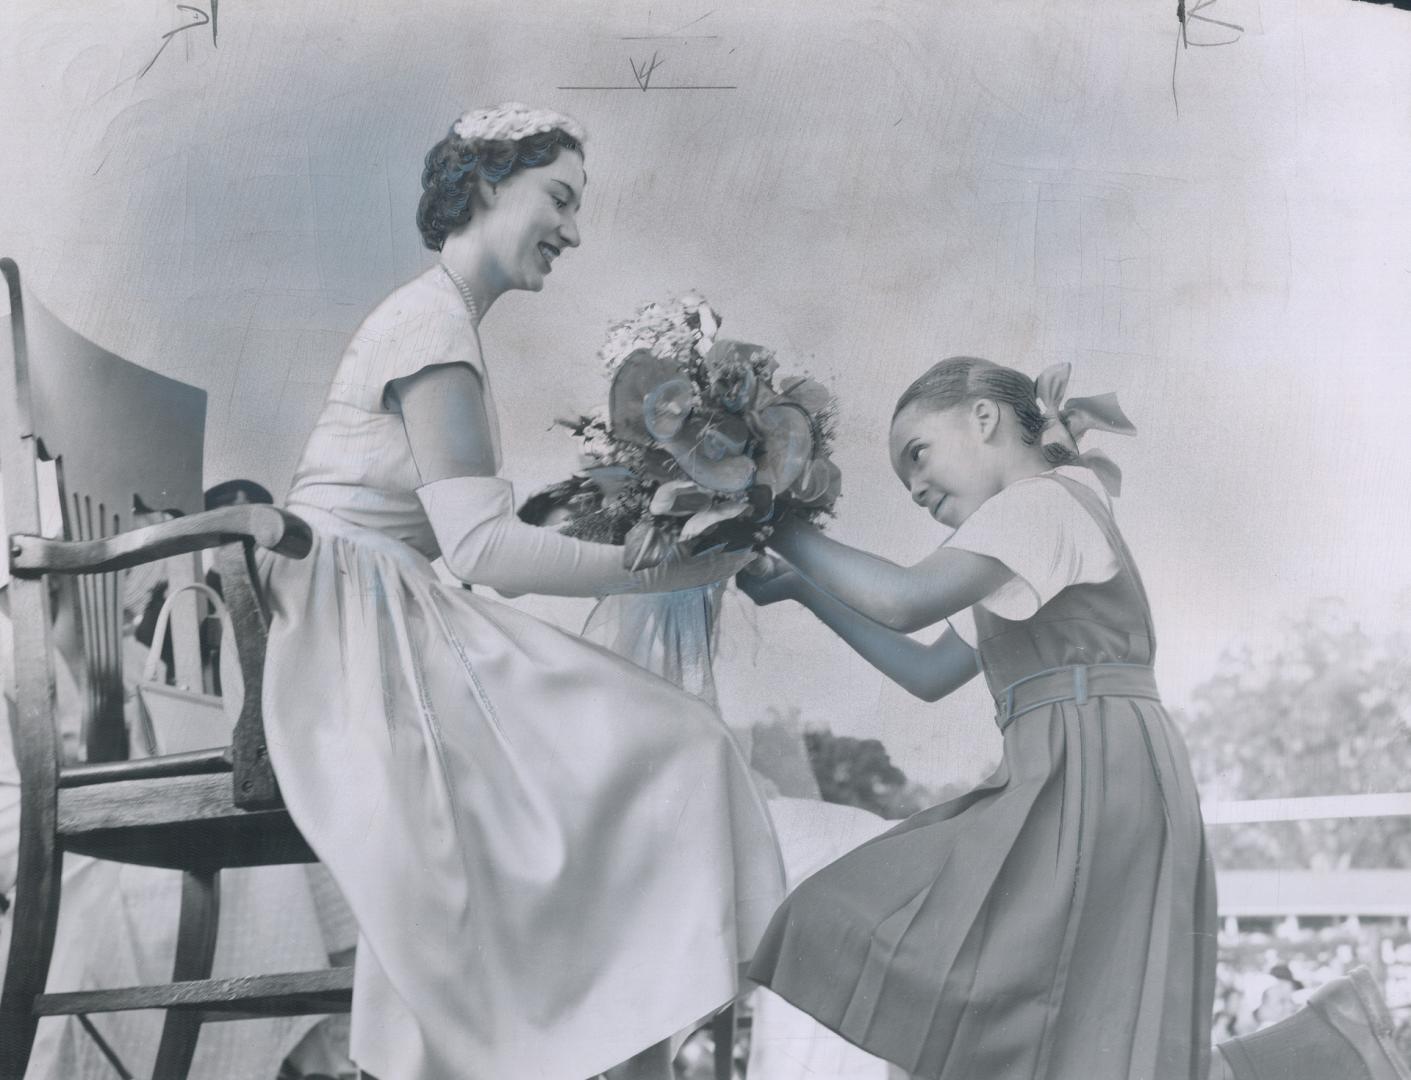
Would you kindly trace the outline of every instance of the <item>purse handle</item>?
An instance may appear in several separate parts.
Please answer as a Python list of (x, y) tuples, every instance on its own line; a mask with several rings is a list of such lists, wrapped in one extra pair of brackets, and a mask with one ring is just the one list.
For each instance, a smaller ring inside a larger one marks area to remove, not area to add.
[(200, 592), (209, 600), (216, 612), (222, 629), (222, 646), (235, 643), (235, 631), (232, 617), (222, 597), (212, 587), (200, 582), (188, 582), (171, 591), (164, 600), (155, 622), (151, 642), (140, 682), (154, 682), (162, 662), (161, 653), (167, 634), (173, 603), (177, 597), (188, 590)]

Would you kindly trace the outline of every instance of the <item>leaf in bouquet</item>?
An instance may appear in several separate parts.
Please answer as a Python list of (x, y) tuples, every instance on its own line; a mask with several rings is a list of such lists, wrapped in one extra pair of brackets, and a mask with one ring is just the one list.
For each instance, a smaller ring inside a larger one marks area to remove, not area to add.
[(634, 525), (627, 533), (624, 542), (623, 564), (627, 569), (635, 571), (648, 569), (661, 563), (674, 547), (674, 542), (661, 530), (649, 520), (643, 520)]
[(679, 436), (665, 444), (682, 470), (689, 477), (712, 491), (725, 494), (743, 493), (755, 479), (755, 462), (743, 454), (713, 459), (704, 451), (702, 442), (707, 430), (707, 421), (694, 414), (684, 426)]
[(715, 498), (714, 493), (689, 480), (675, 480), (660, 485), (653, 495), (649, 507), (650, 514), (664, 516), (687, 516), (695, 514), (711, 506)]
[(754, 423), (763, 444), (763, 452), (760, 458), (757, 479), (777, 492), (788, 490), (798, 479), (813, 456), (814, 442), (811, 420), (807, 412), (799, 405), (785, 401), (760, 410), (754, 415)]
[(789, 492), (801, 503), (808, 506), (820, 506), (831, 505), (841, 493), (841, 471), (829, 458), (815, 458), (810, 460), (799, 478)]
[(674, 361), (656, 356), (647, 349), (637, 349), (625, 358), (614, 374), (609, 395), (609, 415), (612, 434), (621, 440), (649, 447), (655, 442), (646, 424), (644, 405), (646, 396), (662, 384), (681, 377), (681, 369)]
[(752, 368), (748, 368), (721, 388), (720, 399), (723, 406), (732, 413), (744, 413), (755, 403), (759, 386), (759, 380)]
[(841, 496), (843, 480), (840, 468), (828, 458), (829, 484), (824, 496), (818, 501), (818, 505), (831, 509)]
[(774, 505), (774, 492), (767, 484), (757, 483), (748, 490), (746, 496), (750, 505), (750, 516), (752, 520), (759, 522), (767, 520), (771, 515)]
[(786, 401), (785, 397), (777, 392), (762, 381), (757, 389), (752, 408), (746, 413), (752, 424), (760, 412), (769, 407)]
[(651, 447), (643, 451), (641, 467), (645, 478), (662, 483), (679, 478), (681, 471), (675, 459), (669, 451), (660, 447)]
[(701, 449), (707, 458), (713, 461), (721, 460), (727, 457), (740, 455), (744, 453), (751, 437), (749, 425), (741, 418), (730, 414), (710, 419), (700, 438)]
[(748, 367), (754, 354), (761, 347), (730, 339), (719, 339), (714, 342), (704, 358), (708, 370), (714, 372), (735, 364)]
[(743, 455), (724, 458), (718, 461), (708, 460), (695, 449), (686, 448), (677, 459), (684, 471), (699, 483), (719, 493), (728, 494), (741, 493), (748, 488), (755, 475), (755, 464), (751, 459)]
[(625, 466), (613, 465), (600, 465), (585, 468), (581, 470), (582, 475), (600, 491), (604, 501), (609, 501), (617, 497), (633, 479), (633, 472)]
[(780, 394), (802, 407), (811, 415), (816, 415), (833, 403), (833, 395), (823, 384), (812, 378), (803, 376), (796, 376), (784, 379), (779, 388)]
[(737, 500), (721, 501), (694, 514), (683, 526), (680, 536), (681, 541), (688, 541), (699, 537), (718, 524), (739, 518), (749, 509), (749, 503), (742, 499)]
[(769, 350), (759, 345), (727, 339), (721, 339), (715, 342), (704, 358), (703, 365), (713, 380), (719, 380), (722, 375), (733, 372), (756, 374), (765, 366), (764, 360), (770, 355)]
[(679, 376), (658, 385), (645, 396), (643, 403), (644, 425), (654, 439), (663, 442), (670, 440), (678, 434), (692, 410), (695, 396), (694, 388), (687, 378)]
[(760, 382), (754, 358), (764, 350), (758, 346), (726, 339), (715, 342), (705, 356), (702, 364), (708, 378), (712, 396), (726, 410), (733, 413), (743, 413), (754, 405)]

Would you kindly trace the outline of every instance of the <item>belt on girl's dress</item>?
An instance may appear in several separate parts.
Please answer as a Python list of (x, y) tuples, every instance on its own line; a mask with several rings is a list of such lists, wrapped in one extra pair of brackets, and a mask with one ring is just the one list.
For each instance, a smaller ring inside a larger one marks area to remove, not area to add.
[(1041, 707), (1071, 700), (1082, 706), (1092, 697), (1113, 696), (1135, 697), (1161, 701), (1152, 667), (1145, 665), (1113, 662), (1048, 669), (1015, 681), (996, 696), (997, 722), (1002, 732), (1015, 718)]

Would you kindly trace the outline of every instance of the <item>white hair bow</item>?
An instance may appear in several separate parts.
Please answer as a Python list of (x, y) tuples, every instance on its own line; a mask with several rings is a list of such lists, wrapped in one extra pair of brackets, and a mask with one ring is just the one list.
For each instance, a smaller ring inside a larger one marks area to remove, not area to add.
[(1041, 440), (1043, 445), (1059, 444), (1074, 454), (1078, 464), (1093, 471), (1111, 496), (1120, 495), (1121, 472), (1116, 463), (1100, 450), (1079, 451), (1078, 441), (1087, 431), (1098, 430), (1133, 436), (1137, 430), (1120, 408), (1115, 394), (1109, 393), (1091, 397), (1064, 399), (1071, 370), (1071, 363), (1059, 363), (1046, 368), (1036, 381), (1036, 389), (1041, 409), (1048, 421)]

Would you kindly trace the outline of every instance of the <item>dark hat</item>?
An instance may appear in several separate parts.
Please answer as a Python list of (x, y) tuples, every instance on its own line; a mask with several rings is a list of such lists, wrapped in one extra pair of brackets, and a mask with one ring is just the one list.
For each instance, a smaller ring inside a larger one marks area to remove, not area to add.
[(1290, 983), (1295, 990), (1300, 990), (1304, 989), (1304, 984), (1296, 978), (1287, 964), (1280, 964), (1270, 968), (1269, 975), (1277, 979)]
[(273, 504), (272, 494), (261, 485), (253, 481), (244, 479), (232, 479), (213, 486), (204, 493), (205, 509), (210, 510), (238, 504), (242, 502), (254, 504)]

